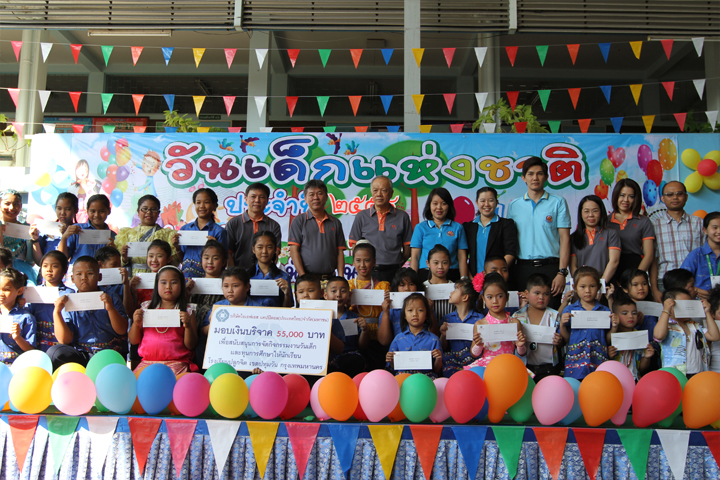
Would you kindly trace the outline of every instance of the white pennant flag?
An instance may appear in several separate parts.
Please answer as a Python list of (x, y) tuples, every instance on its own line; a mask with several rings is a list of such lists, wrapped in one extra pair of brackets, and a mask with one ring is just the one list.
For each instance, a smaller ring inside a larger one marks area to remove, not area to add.
[(263, 112), (264, 107), (265, 108), (267, 97), (265, 96), (255, 96), (255, 101), (259, 117), (260, 116), (262, 116)]
[(56, 125), (54, 124), (47, 123), (43, 123), (43, 127), (46, 133), (52, 134), (56, 131), (55, 130)]
[(259, 127), (261, 133), (271, 133), (273, 129), (273, 127)]
[(707, 116), (709, 122), (714, 132), (717, 121), (718, 116), (718, 112), (717, 110), (715, 111), (707, 111), (705, 112)]
[(656, 429), (659, 438), (670, 468), (675, 479), (683, 479), (684, 475), (690, 431), (668, 430)]
[(49, 96), (51, 92), (50, 91), (42, 90), (38, 90), (38, 93), (41, 103), (42, 112), (44, 112), (48, 101)]
[(488, 93), (486, 92), (482, 92), (484, 93), (475, 93), (476, 99), (478, 104), (479, 110), (481, 113), (483, 110), (487, 99)]
[(699, 79), (697, 80), (693, 80), (693, 82), (700, 98), (702, 99), (705, 85), (705, 79)]
[(475, 52), (477, 57), (478, 63), (479, 68), (481, 68), (484, 62), (486, 55), (487, 51), (487, 47), (475, 47)]
[(242, 422), (238, 421), (216, 420), (206, 420), (208, 430), (211, 440), (212, 448), (218, 471), (221, 477), (224, 467), (240, 426)]
[(255, 49), (259, 66), (260, 69), (264, 68), (263, 67), (264, 62), (267, 55), (268, 49)]
[(93, 454), (91, 456), (91, 476), (99, 478), (103, 476), (102, 471), (108, 451), (112, 443), (117, 424), (118, 417), (85, 417), (87, 421), (90, 438), (90, 442)]
[(701, 56), (703, 48), (704, 42), (704, 37), (699, 37), (695, 38), (692, 38), (692, 40), (698, 56)]
[(53, 44), (51, 43), (41, 43), (41, 50), (43, 58), (43, 62), (45, 62), (52, 48)]
[(496, 125), (496, 123), (483, 123), (483, 126), (487, 134), (488, 133), (495, 133)]

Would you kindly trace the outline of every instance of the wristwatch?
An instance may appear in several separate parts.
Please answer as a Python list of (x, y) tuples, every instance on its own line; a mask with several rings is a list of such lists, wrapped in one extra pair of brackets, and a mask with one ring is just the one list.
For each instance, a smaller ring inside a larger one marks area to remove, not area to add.
[(568, 273), (568, 268), (562, 268), (557, 272), (565, 277), (566, 277)]

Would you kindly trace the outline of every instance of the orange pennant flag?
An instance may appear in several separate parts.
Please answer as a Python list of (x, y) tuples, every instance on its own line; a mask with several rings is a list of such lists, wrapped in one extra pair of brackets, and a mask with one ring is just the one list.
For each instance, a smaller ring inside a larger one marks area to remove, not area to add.
[(518, 49), (518, 47), (516, 46), (506, 46), (505, 48), (508, 57), (512, 66), (514, 67), (515, 62)]
[(144, 94), (133, 94), (132, 97), (134, 104), (136, 115), (139, 115), (139, 110), (142, 102), (144, 98)]
[(425, 48), (413, 48), (412, 51), (418, 67), (420, 67), (422, 59), (424, 52)]
[(635, 102), (637, 106), (639, 102), (639, 99), (643, 85), (641, 84), (631, 84), (630, 87)]
[(412, 95), (412, 98), (415, 105), (416, 111), (419, 115), (420, 113), (421, 108), (424, 98), (425, 95)]
[(358, 65), (363, 52), (363, 49), (350, 49), (350, 51), (356, 70), (358, 67)]
[(426, 133), (424, 134), (430, 133), (432, 126), (433, 125), (419, 125), (420, 134), (421, 133)]
[(443, 427), (440, 425), (411, 425), (410, 427), (418, 457), (420, 461), (423, 473), (426, 480), (430, 480), (435, 459)]
[(449, 68), (451, 67), (452, 62), (456, 49), (454, 48), (443, 48), (443, 52), (446, 60), (446, 62)]
[(355, 131), (361, 133), (367, 132), (368, 128), (368, 126), (355, 126)]
[(269, 458), (277, 433), (279, 422), (246, 422), (255, 458), (261, 480), (264, 477), (265, 472)]
[(299, 54), (300, 49), (288, 49), (287, 52), (293, 68), (294, 68)]
[(297, 96), (286, 96), (286, 101), (288, 108), (290, 117), (292, 117), (295, 108), (299, 97)]
[(131, 52), (133, 63), (134, 67), (135, 66), (142, 52), (144, 47), (140, 46), (134, 46), (132, 47), (131, 48)]
[(507, 92), (506, 92), (511, 109), (514, 111), (516, 106), (519, 93), (518, 91), (509, 91)]
[(204, 96), (193, 96), (193, 100), (196, 111), (196, 114), (199, 118), (200, 112), (206, 97)]
[(576, 109), (579, 96), (581, 88), (569, 88), (568, 91), (572, 101), (574, 109)]
[(147, 462), (147, 458), (162, 421), (161, 419), (151, 418), (129, 418), (128, 421), (134, 450), (140, 474), (142, 475)]
[(351, 104), (354, 115), (355, 117), (357, 114), (357, 112), (362, 96), (348, 96), (349, 100)]
[(36, 415), (8, 415), (8, 421), (16, 459), (19, 471), (22, 472), (29, 447), (34, 437), (39, 417)]
[(643, 41), (632, 41), (634, 42), (629, 42), (630, 45), (633, 51), (633, 52), (637, 59), (640, 59), (641, 52), (642, 46)]
[(84, 127), (84, 125), (80, 124), (72, 124), (73, 132), (77, 134), (82, 133), (83, 133)]
[(646, 129), (647, 134), (651, 133), (652, 126), (654, 122), (655, 116), (656, 115), (645, 115), (647, 116), (642, 116), (642, 119)]
[(206, 49), (204, 48), (193, 48), (193, 54), (194, 60), (196, 64), (196, 68), (199, 68), (199, 64), (204, 54)]
[(535, 427), (533, 430), (546, 463), (550, 474), (553, 480), (557, 480), (561, 466), (567, 438), (568, 430), (565, 428), (543, 428)]
[(456, 95), (455, 93), (454, 93), (449, 93), (447, 94), (443, 94), (448, 110), (448, 111), (451, 115)]
[(579, 46), (581, 45), (577, 44), (567, 44), (567, 48), (571, 58), (573, 65), (575, 65), (577, 56), (578, 54)]
[(300, 127), (291, 127), (291, 132), (294, 133), (300, 133), (304, 132), (304, 127), (302, 126)]
[(590, 428), (578, 428), (572, 427), (573, 433), (576, 439), (576, 443), (581, 455), (587, 473), (591, 480), (596, 480), (597, 474), (601, 459), (606, 432), (606, 429)]
[(133, 126), (133, 132), (136, 133), (145, 133), (147, 127), (145, 126)]
[(397, 450), (402, 436), (403, 425), (368, 425), (371, 436), (386, 479), (389, 479), (391, 475)]
[(592, 119), (587, 118), (589, 119), (579, 119), (578, 122), (582, 133), (587, 133)]

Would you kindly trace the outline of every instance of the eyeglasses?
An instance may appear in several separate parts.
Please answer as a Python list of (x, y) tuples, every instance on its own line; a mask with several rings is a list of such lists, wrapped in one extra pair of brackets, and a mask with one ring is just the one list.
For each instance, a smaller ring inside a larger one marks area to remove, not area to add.
[(695, 343), (698, 350), (702, 350), (704, 347), (703, 337), (703, 333), (699, 330), (696, 330), (695, 337)]
[(668, 193), (664, 193), (661, 195), (669, 198), (686, 196), (685, 195), (687, 194), (684, 192), (670, 192)]
[(159, 213), (160, 209), (158, 208), (154, 208), (142, 207), (138, 210), (143, 213), (151, 213), (156, 214), (154, 213)]

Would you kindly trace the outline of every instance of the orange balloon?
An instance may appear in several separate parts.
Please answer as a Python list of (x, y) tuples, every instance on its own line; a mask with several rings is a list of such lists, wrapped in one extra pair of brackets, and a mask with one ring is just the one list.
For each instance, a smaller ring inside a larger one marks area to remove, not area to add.
[(349, 419), (356, 410), (358, 403), (358, 391), (356, 386), (351, 377), (341, 372), (336, 372), (328, 375), (324, 378), (318, 390), (318, 399), (321, 407), (330, 417), (338, 421), (345, 421)]
[[(400, 404), (398, 399), (398, 403), (395, 408), (387, 417), (393, 422), (403, 421), (406, 417), (401, 408)], [(411, 374), (405, 373), (401, 373), (403, 374), (398, 374), (395, 378), (397, 382), (399, 387), (401, 387), (403, 383)]]
[[(144, 414), (146, 413), (142, 407), (139, 401), (140, 400), (136, 398), (136, 399), (131, 409), (135, 414)], [(136, 379), (139, 378), (140, 373), (147, 367), (142, 367), (144, 368), (139, 368), (137, 369), (133, 372), (136, 377)]]
[(526, 391), (529, 377), (525, 366), (521, 359), (512, 354), (501, 354), (491, 360), (485, 370), (483, 379), (486, 386), (488, 405), (489, 403), (488, 418), (492, 423), (500, 422), (509, 408), (520, 400)]
[(707, 214), (708, 213), (704, 210), (703, 210), (699, 209), (701, 210), (696, 210), (693, 214), (693, 215), (702, 219), (704, 219)]
[(708, 371), (696, 374), (687, 382), (683, 390), (682, 404), (683, 406), (683, 419), (687, 428), (698, 429), (714, 423), (720, 419), (720, 380), (720, 373)]
[(612, 418), (622, 406), (624, 395), (622, 385), (618, 379), (611, 373), (603, 371), (597, 371), (588, 375), (581, 383), (578, 396), (581, 409), (585, 420), (588, 425), (593, 427), (598, 426)]

